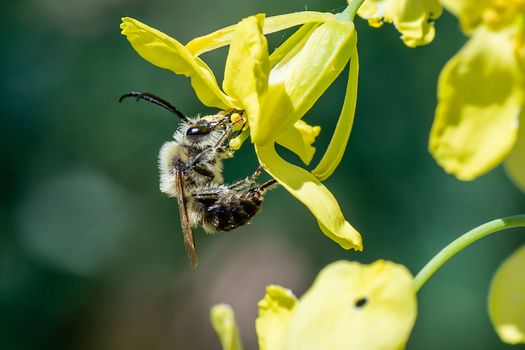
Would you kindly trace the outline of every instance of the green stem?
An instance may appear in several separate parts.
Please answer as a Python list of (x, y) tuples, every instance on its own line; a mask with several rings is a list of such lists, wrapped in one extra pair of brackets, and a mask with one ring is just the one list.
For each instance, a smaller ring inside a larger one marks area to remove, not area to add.
[(349, 21), (353, 22), (353, 21), (358, 10), (364, 1), (365, 0), (352, 0), (348, 6), (347, 6), (343, 12), (337, 14), (338, 18)]
[(444, 248), (428, 262), (416, 276), (414, 280), (416, 291), (418, 291), (435, 272), (448, 260), (463, 249), (476, 241), (490, 234), (503, 230), (518, 227), (525, 227), (525, 214), (523, 214), (494, 220), (477, 227), (464, 234), (452, 242)]

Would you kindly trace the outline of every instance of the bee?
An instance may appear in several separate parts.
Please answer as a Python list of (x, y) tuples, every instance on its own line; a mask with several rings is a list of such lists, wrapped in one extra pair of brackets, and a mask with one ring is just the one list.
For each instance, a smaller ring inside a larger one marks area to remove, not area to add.
[(255, 182), (264, 169), (260, 166), (251, 176), (231, 184), (225, 184), (222, 176), (223, 160), (232, 157), (234, 152), (226, 143), (241, 132), (246, 122), (242, 111), (234, 110), (220, 112), (216, 114), (193, 118), (188, 117), (168, 102), (152, 94), (144, 92), (129, 92), (120, 97), (119, 102), (129, 97), (145, 100), (160, 106), (175, 114), (182, 121), (173, 135), (173, 140), (166, 142), (159, 152), (160, 191), (177, 199), (185, 248), (191, 265), (194, 269), (198, 262), (196, 253), (195, 242), (192, 227), (202, 226), (206, 232), (229, 231), (246, 224), (260, 209), (266, 191), (276, 186), (274, 178), (258, 186)]

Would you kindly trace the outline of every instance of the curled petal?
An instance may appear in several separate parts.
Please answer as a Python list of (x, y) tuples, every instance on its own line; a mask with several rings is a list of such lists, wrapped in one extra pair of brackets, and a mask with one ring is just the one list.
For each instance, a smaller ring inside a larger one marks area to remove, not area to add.
[[(334, 15), (330, 13), (326, 13), (310, 11), (305, 11), (303, 12), (299, 12), (269, 17), (265, 21), (263, 30), (264, 34), (268, 34), (306, 23), (315, 22), (324, 22), (333, 19)], [(201, 55), (201, 54), (230, 44), (237, 25), (235, 24), (224, 28), (204, 36), (193, 39), (186, 45), (187, 49), (195, 56)]]
[(336, 199), (320, 181), (309, 172), (301, 168), (284, 161), (277, 153), (273, 143), (266, 146), (261, 146), (255, 143), (255, 149), (259, 160), (269, 174), (274, 178), (289, 192), (306, 206), (316, 218), (323, 233), (333, 240), (345, 249), (349, 249), (362, 250), (362, 242), (361, 235), (344, 218)]
[(312, 146), (321, 129), (319, 126), (311, 126), (302, 120), (298, 120), (293, 126), (287, 130), (277, 138), (276, 142), (298, 155), (303, 162), (308, 165), (312, 159), (315, 152), (315, 147)]
[(397, 30), (402, 34), (401, 38), (406, 45), (410, 47), (414, 47), (427, 44), (431, 42), (435, 35), (435, 29), (432, 21), (436, 19), (442, 14), (442, 7), (437, 0), (366, 0), (359, 10), (358, 15), (363, 18), (368, 20), (369, 24), (374, 27), (380, 27), (383, 22), (393, 23)]
[(349, 74), (344, 102), (333, 136), (327, 149), (320, 162), (312, 172), (312, 174), (322, 181), (328, 178), (333, 172), (339, 164), (344, 154), (352, 128), (354, 119), (357, 97), (358, 75), (359, 65), (357, 48), (353, 47), (354, 52), (351, 57), (350, 62)]
[(362, 265), (355, 262), (339, 261), (329, 265), (322, 270), (311, 287), (300, 300), (290, 320), (281, 345), (278, 349), (300, 349), (304, 350), (317, 349), (343, 350), (350, 349), (372, 350), (399, 349), (404, 348), (415, 322), (417, 311), (417, 301), (411, 273), (403, 266), (390, 262), (379, 260), (370, 265)]
[(181, 43), (165, 34), (134, 19), (125, 17), (122, 21), (121, 27), (123, 36), (124, 34), (135, 50), (146, 60), (159, 67), (170, 70), (177, 74), (182, 74), (191, 78), (191, 84), (201, 102), (208, 106), (223, 109), (235, 108), (234, 102), (221, 91), (212, 72), (206, 64), (201, 60), (192, 56), (191, 54)]
[(511, 152), (505, 161), (505, 168), (509, 176), (518, 188), (525, 192), (525, 110), (522, 110), (520, 121), (519, 131), (518, 135), (517, 140)]
[(296, 306), (297, 300), (290, 290), (276, 285), (271, 285), (266, 288), (266, 294), (262, 300), (258, 302), (259, 315), (256, 321), (256, 330), (258, 338), (259, 350), (275, 350), (282, 339), (283, 334), (285, 333), (291, 316)]
[(489, 312), (491, 320), (499, 336), (505, 343), (514, 344), (525, 343), (525, 246), (523, 246), (506, 259), (496, 272), (491, 283), (488, 301)]
[(264, 15), (258, 15), (243, 19), (237, 26), (231, 42), (229, 53), (227, 58), (223, 86), (225, 92), (239, 101), (240, 109), (245, 110), (250, 126), (257, 123), (260, 119), (261, 108), (268, 88), (269, 64), (267, 42), (262, 32), (262, 28), (264, 21)]
[(438, 104), (430, 137), (429, 148), (437, 162), (448, 172), (463, 180), (471, 180), (495, 167), (506, 157), (514, 145), (518, 129), (520, 112), (523, 105), (524, 95), (520, 67), (514, 52), (511, 30), (493, 31), (481, 25), (467, 43), (445, 66), (440, 76), (438, 86)]
[(331, 20), (319, 26), (304, 40), (279, 61), (272, 69), (270, 73), (268, 92), (261, 114), (262, 118), (257, 122), (250, 120), (251, 133), (252, 141), (257, 144), (264, 145), (276, 139), (279, 135), (303, 116), (324, 92), (341, 72), (349, 59), (357, 40), (353, 23), (335, 20)]
[(213, 306), (210, 312), (210, 319), (214, 329), (221, 343), (223, 350), (242, 350), (242, 345), (240, 340), (238, 328), (235, 319), (233, 311), (229, 305), (223, 304), (219, 304), (214, 306)]

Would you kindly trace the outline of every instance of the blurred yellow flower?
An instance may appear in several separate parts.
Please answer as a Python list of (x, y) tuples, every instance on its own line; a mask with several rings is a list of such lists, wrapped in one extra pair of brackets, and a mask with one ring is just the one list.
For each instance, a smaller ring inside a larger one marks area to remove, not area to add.
[[(344, 219), (337, 201), (320, 181), (329, 177), (341, 159), (349, 137), (355, 110), (358, 68), (355, 30), (352, 22), (343, 20), (339, 16), (326, 13), (304, 12), (267, 18), (262, 14), (245, 18), (237, 24), (193, 40), (185, 46), (167, 35), (132, 18), (123, 18), (122, 31), (137, 52), (152, 64), (189, 77), (196, 94), (203, 104), (225, 110), (234, 109), (245, 111), (248, 127), (240, 138), (232, 140), (231, 146), (238, 149), (249, 132), (260, 162), (268, 173), (293, 195), (309, 208), (316, 218), (322, 231), (345, 249), (362, 249), (361, 235)], [(276, 151), (274, 143), (279, 143), (299, 156), (305, 164), (309, 164), (316, 149), (311, 145), (320, 131), (318, 126), (313, 127), (300, 120), (351, 60), (347, 92), (338, 125), (328, 149), (317, 167), (311, 172), (282, 160)], [(211, 70), (198, 56), (203, 53), (230, 44), (221, 90)], [(301, 28), (269, 56), (265, 34), (306, 23)]]
[(235, 320), (233, 311), (230, 306), (223, 304), (219, 304), (214, 306), (213, 306), (210, 312), (210, 320), (215, 331), (219, 338), (221, 345), (224, 350), (241, 350), (243, 349), (237, 325)]
[[(340, 261), (329, 265), (322, 270), (311, 287), (301, 299), (297, 300), (290, 290), (277, 286), (268, 286), (266, 295), (259, 303), (259, 316), (256, 322), (256, 328), (260, 350), (287, 350), (291, 349), (312, 350), (326, 349), (335, 350), (357, 349), (362, 350), (398, 350), (404, 348), (415, 322), (417, 311), (417, 303), (412, 274), (403, 266), (390, 262), (379, 260), (370, 265), (364, 265), (354, 262)], [(219, 333), (219, 338), (225, 337)]]
[(495, 274), (492, 281), (488, 301), (488, 307), (491, 320), (499, 336), (504, 342), (512, 344), (525, 343), (525, 246), (524, 245), (504, 261)]
[(373, 27), (381, 27), (384, 22), (389, 23), (393, 23), (397, 30), (402, 34), (401, 38), (406, 45), (410, 47), (414, 47), (430, 43), (434, 38), (435, 34), (434, 21), (442, 14), (442, 8), (438, 0), (365, 0), (357, 13), (361, 17), (368, 20), (369, 25)]
[(521, 0), (441, 0), (442, 5), (460, 18), (463, 30), (471, 37), (463, 48), (448, 62), (441, 73), (438, 84), (438, 103), (429, 142), (429, 149), (439, 164), (448, 172), (463, 180), (471, 180), (489, 171), (507, 158), (506, 165), (509, 174), (518, 185), (525, 191), (525, 132), (519, 124), (525, 122), (523, 114), (525, 87), (524, 83), (525, 37), (525, 2)]

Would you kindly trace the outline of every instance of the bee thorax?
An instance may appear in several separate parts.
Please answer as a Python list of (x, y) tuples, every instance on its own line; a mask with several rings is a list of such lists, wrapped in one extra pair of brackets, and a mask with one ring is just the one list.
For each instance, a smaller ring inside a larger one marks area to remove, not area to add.
[(177, 196), (177, 187), (175, 183), (175, 171), (181, 171), (184, 178), (184, 185), (186, 189), (186, 196), (210, 183), (223, 183), (222, 172), (222, 159), (205, 153), (201, 155), (199, 162), (194, 164), (193, 161), (203, 150), (199, 148), (189, 148), (174, 141), (171, 141), (164, 144), (159, 153), (160, 187), (160, 191), (174, 197)]

